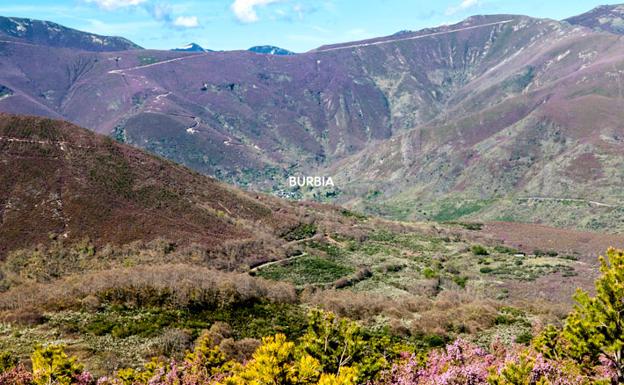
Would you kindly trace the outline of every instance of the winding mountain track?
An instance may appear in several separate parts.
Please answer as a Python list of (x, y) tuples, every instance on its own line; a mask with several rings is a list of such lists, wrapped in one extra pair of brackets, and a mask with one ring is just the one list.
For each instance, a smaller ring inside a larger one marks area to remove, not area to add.
[(0, 40), (0, 43), (7, 43), (19, 45), (32, 46), (37, 46), (37, 44), (28, 43), (16, 41), (10, 40)]
[(287, 258), (279, 260), (263, 263), (249, 270), (250, 273), (254, 273), (260, 270), (261, 269), (274, 265), (280, 264), (284, 264), (297, 259), (308, 255), (308, 254), (304, 252), (304, 253)]
[(132, 71), (140, 69), (147, 68), (170, 63), (198, 57), (207, 55), (207, 53), (198, 54), (186, 56), (170, 59), (149, 64), (131, 67), (122, 69), (112, 70), (108, 71), (109, 74), (117, 74), (124, 75), (125, 72)]
[(618, 206), (613, 205), (601, 202), (583, 199), (577, 198), (565, 198), (545, 197), (541, 197), (537, 196), (539, 197), (534, 197), (518, 198), (519, 200), (526, 201), (545, 202), (543, 201), (560, 202), (564, 202), (585, 203), (594, 206), (612, 208), (617, 208)]
[(69, 145), (70, 147), (81, 148), (88, 149), (93, 147), (79, 145), (75, 144), (71, 144), (65, 141), (57, 141), (37, 140), (18, 138), (8, 137), (4, 137), (0, 136), (0, 141), (12, 142), (23, 143), (35, 144), (46, 145), (58, 146), (61, 150), (65, 151)]

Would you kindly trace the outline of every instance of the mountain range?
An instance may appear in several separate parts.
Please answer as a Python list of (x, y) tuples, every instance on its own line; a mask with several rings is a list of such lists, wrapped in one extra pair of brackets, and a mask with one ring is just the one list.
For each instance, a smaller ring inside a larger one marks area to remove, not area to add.
[(621, 231), (624, 194), (620, 187), (624, 179), (622, 74), (624, 45), (618, 29), (622, 6), (608, 6), (562, 21), (514, 15), (475, 16), (453, 25), (401, 33), (369, 40), (324, 46), (298, 55), (260, 55), (247, 51), (211, 52), (146, 51), (127, 41), (108, 37), (107, 44), (87, 45), (91, 35), (68, 29), (67, 38), (56, 38), (50, 23), (4, 19), (0, 66), (0, 111), (65, 119), (183, 164), (195, 170), (255, 190), (282, 192), (288, 175), (333, 175), (337, 188), (321, 197), (368, 211), (400, 219), (455, 220), (461, 218), (485, 220), (539, 222), (567, 227)]
[[(248, 51), (260, 54), (275, 55), (294, 55), (295, 53), (285, 49), (279, 47), (268, 45), (262, 46), (254, 46), (248, 49)], [(172, 49), (172, 51), (185, 52), (213, 52), (212, 50), (206, 49), (196, 43), (190, 43), (178, 48)]]

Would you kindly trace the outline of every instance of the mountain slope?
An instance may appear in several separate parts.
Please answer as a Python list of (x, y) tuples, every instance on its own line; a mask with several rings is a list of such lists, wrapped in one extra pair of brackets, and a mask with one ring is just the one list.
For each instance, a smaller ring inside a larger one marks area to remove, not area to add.
[(534, 42), (514, 49), (513, 45), (505, 46), (507, 59), (474, 79), (460, 90), (445, 113), (427, 123), (331, 167), (329, 173), (337, 173), (337, 181), (350, 181), (344, 199), (373, 211), (404, 218), (506, 220), (549, 223), (561, 226), (622, 231), (621, 219), (624, 214), (624, 195), (618, 186), (623, 179), (624, 157), (620, 150), (624, 133), (621, 110), (624, 106), (620, 84), (621, 74), (618, 70), (624, 63), (621, 40), (617, 36), (605, 34), (587, 34), (587, 30), (550, 22), (542, 22), (545, 28), (539, 42), (524, 33), (534, 33), (528, 24), (523, 28), (514, 28), (516, 38)]
[(115, 37), (103, 36), (80, 31), (62, 26), (53, 22), (36, 20), (23, 18), (5, 17), (0, 17), (0, 38), (13, 41), (52, 47), (65, 48), (69, 48), (88, 51), (116, 51), (141, 49), (141, 47), (126, 39), (119, 37)]
[(605, 5), (597, 7), (586, 13), (566, 19), (566, 21), (574, 25), (580, 25), (597, 30), (602, 31), (619, 34), (624, 34), (624, 4), (618, 5)]
[(249, 258), (271, 258), (270, 251), (263, 249), (262, 245), (285, 243), (277, 236), (290, 226), (296, 226), (298, 218), (293, 208), (275, 199), (246, 194), (182, 167), (67, 123), (46, 119), (0, 114), (0, 240), (0, 258), (13, 249), (47, 242), (51, 239), (60, 239), (70, 244), (88, 237), (96, 245), (111, 244), (122, 245), (138, 240), (147, 241), (159, 238), (172, 240), (180, 244), (197, 244), (208, 250), (215, 250), (231, 240), (250, 243), (259, 241)]

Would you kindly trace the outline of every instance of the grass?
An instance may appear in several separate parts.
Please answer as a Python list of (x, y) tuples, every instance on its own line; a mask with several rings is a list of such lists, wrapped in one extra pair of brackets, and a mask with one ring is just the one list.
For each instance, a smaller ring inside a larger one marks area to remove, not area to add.
[(453, 221), (478, 212), (490, 204), (492, 202), (488, 200), (480, 200), (476, 201), (446, 201), (442, 202), (432, 218), (434, 220), (440, 222), (446, 222)]
[(455, 225), (460, 226), (467, 230), (475, 231), (479, 231), (483, 229), (484, 224), (483, 223), (473, 222), (463, 222), (452, 221), (448, 222), (444, 222), (444, 224), (451, 225)]
[(507, 258), (503, 259), (499, 258), (491, 263), (491, 265), (479, 268), (480, 273), (500, 277), (500, 278), (526, 281), (533, 281), (538, 278), (547, 275), (557, 273), (561, 273), (566, 277), (571, 277), (576, 275), (573, 267), (566, 263), (551, 257), (540, 257), (536, 258), (516, 259)]

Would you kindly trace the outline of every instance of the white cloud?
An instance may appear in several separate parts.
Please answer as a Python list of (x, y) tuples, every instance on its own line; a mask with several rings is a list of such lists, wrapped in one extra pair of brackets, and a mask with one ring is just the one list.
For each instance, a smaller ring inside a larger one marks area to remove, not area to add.
[(199, 26), (199, 21), (197, 17), (195, 16), (177, 16), (173, 21), (173, 26), (183, 28), (195, 28)]
[(456, 6), (452, 6), (447, 9), (446, 13), (447, 15), (451, 15), (477, 6), (480, 5), (481, 1), (479, 0), (462, 0), (461, 3)]
[(148, 0), (82, 0), (89, 4), (93, 4), (106, 11), (111, 11), (131, 7), (136, 7), (142, 9), (151, 15), (153, 19), (169, 27), (180, 29), (183, 28), (194, 28), (199, 27), (199, 20), (197, 16), (180, 15), (175, 17), (174, 12), (174, 7), (167, 3), (161, 2), (156, 2)]
[(268, 4), (279, 2), (284, 0), (236, 0), (231, 4), (231, 9), (234, 14), (239, 21), (246, 23), (250, 23), (257, 22), (259, 19), (258, 15), (256, 11), (256, 7), (270, 5)]
[(147, 2), (149, 0), (85, 0), (86, 3), (91, 3), (95, 4), (99, 7), (107, 10), (111, 10), (133, 6), (137, 6)]

